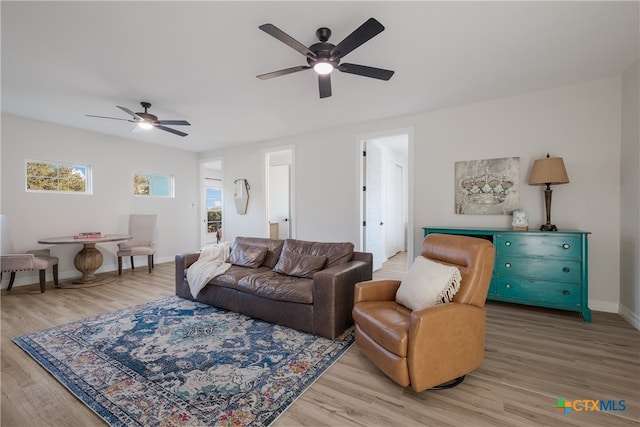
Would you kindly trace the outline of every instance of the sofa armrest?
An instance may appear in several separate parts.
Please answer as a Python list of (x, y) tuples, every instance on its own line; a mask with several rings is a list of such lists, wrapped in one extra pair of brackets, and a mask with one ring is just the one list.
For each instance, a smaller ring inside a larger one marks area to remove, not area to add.
[(354, 303), (366, 301), (395, 301), (395, 296), (400, 285), (401, 281), (399, 280), (374, 280), (370, 281), (358, 282), (355, 287)]
[(182, 253), (176, 254), (175, 259), (175, 275), (176, 285), (184, 281), (184, 270), (197, 261), (200, 255), (200, 252), (194, 251), (192, 252)]
[(371, 277), (372, 271), (372, 263), (357, 260), (343, 263), (316, 273), (313, 279), (313, 295), (314, 333), (329, 337), (335, 337), (354, 323), (351, 314), (353, 307), (354, 287), (356, 283)]
[(414, 390), (419, 391), (441, 384), (451, 379), (464, 375), (480, 366), (484, 359), (485, 322), (486, 314), (484, 309), (470, 304), (446, 303), (411, 312), (409, 335), (408, 364), (409, 373)]

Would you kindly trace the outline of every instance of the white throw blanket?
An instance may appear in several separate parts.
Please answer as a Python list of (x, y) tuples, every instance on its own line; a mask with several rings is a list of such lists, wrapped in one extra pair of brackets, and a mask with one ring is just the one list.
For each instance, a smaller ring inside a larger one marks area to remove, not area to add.
[(230, 268), (231, 264), (225, 262), (230, 253), (230, 242), (224, 242), (222, 243), (205, 246), (201, 252), (197, 261), (190, 266), (187, 271), (187, 279), (189, 284), (191, 295), (196, 298), (201, 289), (205, 287), (210, 280), (217, 276), (225, 273)]

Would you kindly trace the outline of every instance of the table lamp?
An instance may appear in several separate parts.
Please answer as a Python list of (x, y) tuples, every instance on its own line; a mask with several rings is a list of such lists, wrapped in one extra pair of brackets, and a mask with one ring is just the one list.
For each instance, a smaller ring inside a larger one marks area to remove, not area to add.
[(557, 227), (550, 222), (551, 210), (552, 191), (550, 187), (551, 184), (562, 184), (569, 183), (569, 179), (564, 164), (563, 159), (559, 157), (550, 157), (548, 153), (546, 158), (535, 160), (529, 180), (529, 185), (546, 185), (545, 194), (546, 218), (546, 224), (541, 225), (540, 231), (557, 231)]

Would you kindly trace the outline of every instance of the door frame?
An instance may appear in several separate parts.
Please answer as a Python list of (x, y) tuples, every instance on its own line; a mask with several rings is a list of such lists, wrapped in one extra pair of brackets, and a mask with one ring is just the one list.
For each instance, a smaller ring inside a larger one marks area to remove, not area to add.
[[(222, 217), (221, 226), (224, 232), (224, 223), (225, 219), (226, 203), (224, 203), (224, 197), (225, 193), (224, 188), (224, 162), (222, 157), (211, 157), (213, 158), (202, 159), (200, 160), (199, 183), (199, 192), (200, 196), (199, 206), (191, 206), (194, 207), (198, 207), (199, 214), (198, 215), (200, 227), (199, 228), (199, 233), (200, 247), (204, 247), (206, 245), (207, 225), (207, 210), (205, 166), (209, 163), (220, 162), (221, 182), (221, 187), (223, 196), (222, 211)], [(223, 233), (223, 241), (224, 239), (224, 234)]]
[(407, 220), (406, 242), (407, 248), (407, 258), (410, 266), (414, 257), (415, 250), (414, 245), (415, 240), (414, 219), (414, 199), (412, 196), (414, 193), (414, 127), (408, 127), (406, 128), (398, 128), (356, 135), (356, 140), (357, 156), (358, 186), (357, 190), (359, 195), (357, 199), (359, 215), (358, 221), (359, 239), (359, 244), (360, 250), (364, 250), (365, 246), (365, 230), (362, 224), (365, 218), (364, 205), (364, 193), (363, 188), (366, 184), (364, 175), (365, 161), (362, 153), (364, 149), (365, 141), (385, 138), (402, 135), (406, 135), (408, 141), (407, 178), (406, 192), (407, 198), (407, 210), (406, 214)]

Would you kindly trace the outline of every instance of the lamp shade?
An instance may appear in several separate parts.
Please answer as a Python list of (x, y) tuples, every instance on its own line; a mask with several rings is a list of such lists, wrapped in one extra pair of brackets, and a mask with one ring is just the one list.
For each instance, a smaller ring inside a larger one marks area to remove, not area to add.
[(535, 160), (531, 172), (528, 184), (533, 185), (560, 184), (570, 183), (564, 164), (563, 159), (559, 157), (549, 157), (548, 154), (546, 158)]

